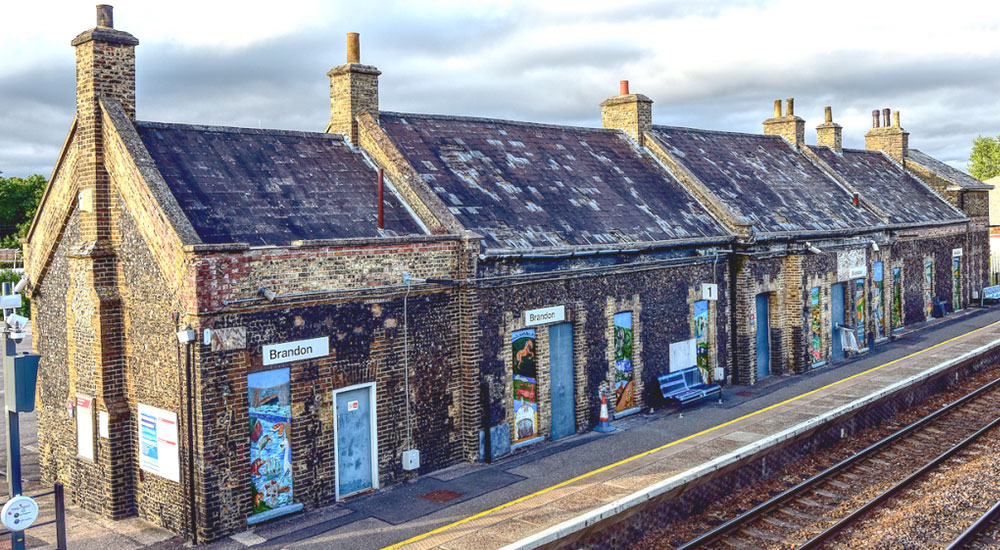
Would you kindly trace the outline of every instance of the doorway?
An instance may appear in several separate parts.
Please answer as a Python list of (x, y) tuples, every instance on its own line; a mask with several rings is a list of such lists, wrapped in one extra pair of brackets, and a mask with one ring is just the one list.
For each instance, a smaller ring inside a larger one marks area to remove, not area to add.
[(336, 495), (337, 500), (365, 491), (378, 488), (377, 440), (375, 414), (375, 383), (369, 383), (340, 389), (334, 391), (335, 421), (335, 461)]
[(837, 327), (844, 324), (845, 318), (844, 283), (831, 284), (831, 360), (834, 361), (840, 360), (846, 357), (843, 347), (839, 329)]
[(757, 379), (759, 380), (770, 375), (770, 350), (769, 327), (769, 300), (767, 294), (758, 294), (756, 297), (756, 345)]
[(573, 342), (572, 323), (563, 323), (550, 326), (548, 330), (549, 340), (550, 373), (551, 387), (551, 439), (556, 440), (576, 433), (575, 408), (575, 377), (573, 359)]

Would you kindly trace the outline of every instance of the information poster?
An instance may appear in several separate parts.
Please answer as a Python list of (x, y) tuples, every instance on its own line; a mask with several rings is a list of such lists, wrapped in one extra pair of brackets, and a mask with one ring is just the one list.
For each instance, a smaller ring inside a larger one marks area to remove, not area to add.
[(891, 325), (893, 330), (903, 328), (902, 300), (901, 268), (893, 268), (892, 273), (892, 289), (893, 287), (891, 314)]
[(859, 350), (867, 347), (865, 325), (865, 311), (866, 303), (864, 289), (864, 279), (857, 279), (855, 282), (855, 310), (856, 332), (856, 338)]
[(696, 301), (694, 304), (694, 328), (696, 344), (696, 363), (701, 372), (703, 383), (709, 383), (711, 378), (710, 372), (708, 338), (708, 301)]
[(259, 514), (293, 504), (292, 458), (290, 442), (290, 368), (282, 368), (248, 375), (248, 387), (250, 430), (250, 468), (253, 514)]
[(94, 460), (93, 400), (90, 396), (76, 395), (76, 410), (78, 445), (78, 455), (83, 458), (90, 460)]
[(924, 269), (924, 288), (923, 286), (925, 319), (931, 319), (933, 315), (933, 262), (926, 262)]
[(616, 400), (615, 411), (622, 412), (635, 407), (633, 359), (633, 343), (632, 312), (627, 312), (614, 314), (615, 375), (614, 388)]
[(179, 459), (177, 413), (138, 403), (139, 465), (141, 469), (160, 476), (175, 482), (180, 482), (180, 464)]
[(884, 292), (883, 262), (874, 262), (873, 267), (872, 302), (874, 326), (874, 335), (876, 340), (880, 340), (885, 337), (884, 330), (884, 302), (883, 298)]
[(812, 366), (823, 362), (822, 343), (821, 333), (822, 327), (822, 322), (820, 292), (820, 287), (813, 287), (810, 291), (810, 354)]
[(513, 404), (515, 416), (515, 442), (523, 441), (538, 436), (537, 371), (535, 349), (535, 329), (525, 329), (512, 332), (513, 376), (513, 389), (514, 395)]

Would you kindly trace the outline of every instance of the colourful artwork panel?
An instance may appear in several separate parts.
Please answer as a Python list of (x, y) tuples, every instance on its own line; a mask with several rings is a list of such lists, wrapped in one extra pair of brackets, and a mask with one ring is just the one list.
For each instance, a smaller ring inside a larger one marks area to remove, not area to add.
[(931, 319), (933, 314), (933, 262), (926, 262), (924, 269), (924, 303), (925, 319)]
[(708, 301), (696, 301), (694, 304), (694, 328), (696, 344), (696, 355), (697, 365), (701, 371), (703, 382), (710, 383), (710, 363), (708, 337)]
[(635, 407), (633, 357), (633, 343), (632, 312), (627, 312), (614, 314), (615, 373), (614, 388), (616, 400), (615, 405), (615, 412), (622, 412)]
[(822, 327), (822, 323), (820, 291), (820, 287), (813, 287), (810, 291), (810, 349), (811, 363), (815, 365), (823, 362), (822, 341), (821, 335)]
[(953, 259), (952, 271), (953, 279), (953, 310), (961, 309), (962, 306), (961, 301), (961, 286), (960, 271), (961, 257), (955, 256)]
[(538, 433), (537, 369), (536, 363), (535, 344), (536, 333), (534, 329), (525, 329), (512, 332), (513, 380), (515, 431), (514, 441), (518, 442), (536, 437)]
[(258, 514), (293, 504), (292, 458), (290, 444), (290, 372), (287, 368), (249, 374), (248, 386), (250, 429), (250, 467), (253, 513)]
[(866, 341), (865, 322), (865, 306), (864, 279), (857, 279), (855, 282), (855, 309), (856, 331), (856, 337), (859, 350), (867, 347)]
[(872, 302), (874, 325), (874, 331), (875, 339), (879, 340), (885, 337), (884, 314), (884, 303), (883, 299), (884, 291), (883, 262), (874, 262), (873, 267)]
[(903, 328), (902, 300), (901, 268), (893, 268), (892, 273), (892, 287), (891, 326), (893, 330)]

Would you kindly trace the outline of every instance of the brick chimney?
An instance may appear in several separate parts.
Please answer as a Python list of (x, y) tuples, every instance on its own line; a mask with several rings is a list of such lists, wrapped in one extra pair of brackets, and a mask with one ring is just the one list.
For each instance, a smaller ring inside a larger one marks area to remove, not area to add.
[(882, 126), (879, 125), (878, 110), (873, 110), (873, 128), (866, 133), (865, 138), (866, 149), (882, 151), (905, 165), (905, 158), (908, 153), (908, 133), (900, 125), (899, 111), (893, 112), (893, 119), (890, 126), (889, 116), (890, 110), (887, 108), (882, 111), (883, 117)]
[(817, 145), (828, 147), (839, 153), (842, 152), (842, 126), (833, 122), (832, 115), (832, 108), (826, 105), (824, 123), (816, 127), (817, 135)]
[(360, 46), (358, 33), (347, 33), (347, 62), (331, 69), (327, 74), (330, 78), (331, 116), (325, 132), (343, 134), (353, 145), (358, 146), (358, 131), (356, 117), (362, 113), (369, 112), (378, 120), (378, 77), (381, 73), (376, 67), (360, 64)]
[(72, 312), (66, 331), (68, 366), (68, 399), (73, 403), (76, 393), (94, 396), (93, 408), (109, 414), (109, 438), (98, 445), (92, 463), (84, 466), (77, 460), (73, 476), (86, 475), (88, 490), (74, 491), (74, 499), (90, 510), (118, 520), (134, 513), (134, 426), (125, 392), (124, 353), (122, 340), (123, 324), (118, 283), (117, 253), (111, 235), (110, 177), (106, 169), (102, 104), (120, 104), (129, 118), (135, 120), (135, 47), (140, 42), (130, 34), (113, 28), (112, 6), (98, 5), (95, 27), (80, 34), (72, 40), (76, 55), (76, 129), (75, 133), (77, 200), (79, 211), (79, 240), (68, 253), (68, 283), (65, 294), (67, 316)]
[(644, 133), (652, 128), (651, 111), (652, 100), (641, 94), (629, 94), (628, 80), (621, 80), (620, 85), (619, 95), (607, 99), (600, 104), (602, 113), (602, 123), (603, 127), (623, 130), (633, 138), (641, 147), (644, 143)]
[(774, 116), (768, 119), (763, 122), (765, 135), (781, 135), (796, 147), (801, 147), (804, 143), (805, 121), (794, 115), (794, 98), (787, 98), (785, 101), (785, 111), (783, 117), (781, 114), (781, 100), (775, 100), (774, 107)]

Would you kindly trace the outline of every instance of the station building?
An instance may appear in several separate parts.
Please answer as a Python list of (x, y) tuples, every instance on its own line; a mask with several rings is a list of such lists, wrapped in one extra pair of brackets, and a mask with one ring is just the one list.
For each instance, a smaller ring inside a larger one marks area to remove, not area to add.
[(25, 245), (36, 350), (40, 354), (39, 443), (43, 478), (65, 482), (75, 503), (111, 518), (140, 516), (189, 537), (213, 539), (280, 515), (321, 506), (463, 460), (481, 460), (488, 435), (493, 455), (587, 430), (596, 424), (603, 396), (616, 419), (660, 404), (656, 377), (679, 368), (698, 366), (705, 381), (743, 385), (828, 365), (887, 341), (894, 331), (967, 306), (986, 280), (985, 186), (913, 149), (898, 119), (870, 130), (866, 150), (846, 149), (829, 110), (816, 146), (806, 145), (804, 123), (789, 100), (764, 122), (763, 135), (653, 125), (652, 100), (627, 89), (601, 103), (601, 129), (379, 110), (377, 68), (361, 64), (357, 35), (348, 36), (347, 63), (330, 70), (331, 115), (324, 132), (311, 133), (141, 121), (136, 118), (134, 36), (113, 28), (110, 7), (98, 6), (98, 25), (76, 37), (77, 112)]

